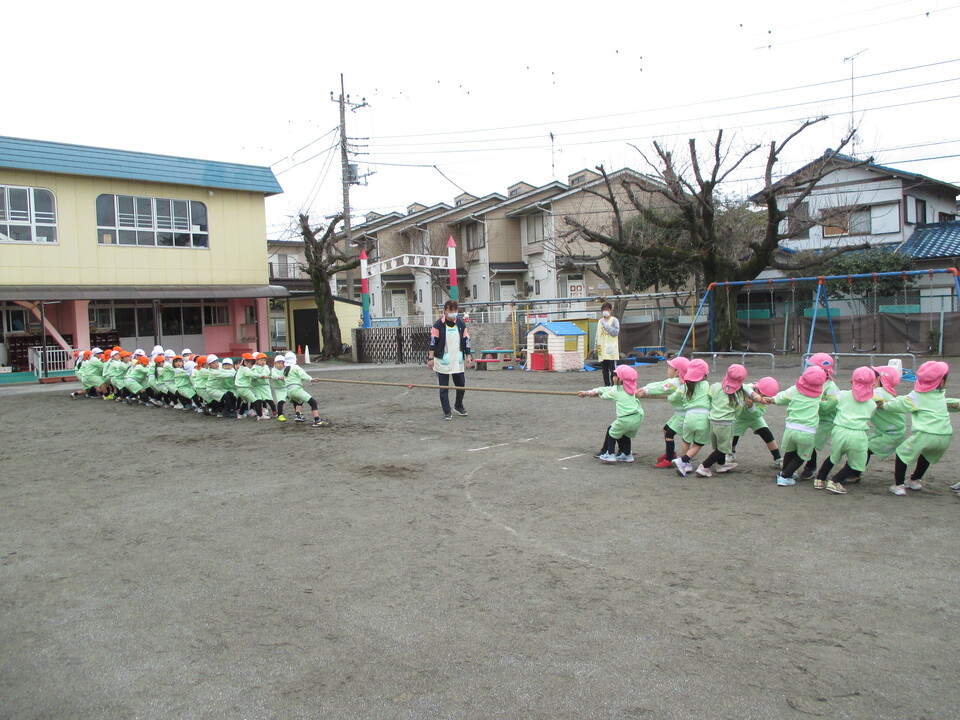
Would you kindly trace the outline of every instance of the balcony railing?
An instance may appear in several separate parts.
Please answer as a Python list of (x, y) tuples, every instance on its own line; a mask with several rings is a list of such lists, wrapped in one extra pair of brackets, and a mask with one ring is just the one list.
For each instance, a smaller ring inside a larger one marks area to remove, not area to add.
[(293, 263), (279, 263), (268, 262), (270, 280), (302, 280), (309, 279), (309, 275), (305, 272), (299, 264)]

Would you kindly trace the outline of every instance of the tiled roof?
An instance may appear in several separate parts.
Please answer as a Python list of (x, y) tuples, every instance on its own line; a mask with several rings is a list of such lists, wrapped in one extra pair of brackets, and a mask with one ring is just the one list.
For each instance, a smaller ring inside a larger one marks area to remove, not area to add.
[(960, 256), (960, 221), (954, 221), (929, 224), (921, 226), (913, 233), (911, 237), (898, 248), (897, 252), (919, 259), (953, 257)]
[(542, 328), (552, 333), (557, 336), (577, 336), (586, 335), (586, 333), (574, 324), (570, 322), (559, 322), (544, 322), (540, 323), (533, 328), (527, 334), (536, 332)]
[(273, 195), (284, 192), (269, 167), (246, 165), (59, 143), (0, 136), (0, 168), (5, 168), (73, 175), (127, 179), (180, 185), (241, 190)]

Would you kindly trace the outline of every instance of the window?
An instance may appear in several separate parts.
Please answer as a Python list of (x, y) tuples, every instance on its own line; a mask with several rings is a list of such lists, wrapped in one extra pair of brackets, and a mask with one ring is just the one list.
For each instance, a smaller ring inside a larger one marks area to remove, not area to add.
[(55, 198), (52, 192), (43, 188), (0, 186), (0, 241), (11, 242), (56, 243), (58, 239)]
[(535, 280), (535, 293), (538, 297), (541, 293), (540, 280)]
[(916, 199), (916, 212), (917, 224), (925, 224), (927, 221), (927, 205), (926, 201), (920, 199)]
[(12, 307), (7, 309), (6, 314), (6, 333), (15, 333), (24, 332), (27, 327), (27, 315), (25, 309)]
[(182, 324), (181, 307), (179, 306), (166, 306), (161, 309), (160, 317), (161, 321), (161, 334), (165, 336), (182, 334)]
[(203, 203), (194, 201), (116, 195), (100, 195), (96, 202), (98, 230), (98, 243), (103, 244), (115, 244), (132, 246), (205, 248), (209, 246), (207, 210)]
[(482, 224), (478, 223), (471, 223), (465, 227), (466, 241), (466, 247), (468, 251), (477, 250), (484, 247), (484, 229)]
[(477, 285), (473, 284), (475, 285), (472, 285), (472, 296), (475, 300), (478, 298)]
[(871, 213), (869, 208), (836, 208), (828, 211), (824, 211), (821, 219), (824, 237), (834, 237), (844, 235), (864, 235), (871, 234)]
[(809, 231), (811, 226), (808, 202), (801, 202), (788, 217), (788, 233), (791, 238), (809, 238)]
[(203, 309), (204, 325), (229, 325), (229, 308), (225, 305), (205, 305)]
[(522, 234), (525, 239), (526, 244), (532, 244), (542, 242), (544, 238), (544, 216), (541, 214), (524, 216), (522, 226)]
[(132, 307), (118, 307), (114, 309), (114, 317), (115, 329), (118, 335), (122, 337), (133, 337), (137, 336), (136, 323), (136, 309)]
[(142, 337), (147, 337), (155, 335), (155, 325), (153, 307), (137, 307), (136, 312), (137, 323), (138, 329), (137, 336)]
[(956, 219), (956, 215), (950, 213), (938, 212), (938, 222), (954, 222)]

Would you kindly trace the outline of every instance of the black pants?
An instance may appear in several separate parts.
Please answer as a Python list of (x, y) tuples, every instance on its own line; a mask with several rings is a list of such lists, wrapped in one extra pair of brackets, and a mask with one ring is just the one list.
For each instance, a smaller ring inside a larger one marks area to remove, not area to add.
[(604, 360), (600, 362), (603, 375), (604, 386), (611, 386), (612, 382), (612, 378), (616, 365), (616, 360)]
[(462, 407), (465, 393), (465, 372), (451, 374), (441, 373), (438, 372), (437, 375), (440, 388), (439, 392), (441, 404), (444, 414), (449, 414), (451, 410), (449, 399), (449, 386), (451, 377), (456, 387), (455, 402), (455, 407)]

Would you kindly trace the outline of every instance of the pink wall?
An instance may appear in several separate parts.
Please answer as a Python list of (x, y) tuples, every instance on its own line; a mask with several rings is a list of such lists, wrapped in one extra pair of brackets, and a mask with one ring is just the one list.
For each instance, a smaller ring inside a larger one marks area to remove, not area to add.
[(226, 326), (206, 326), (203, 331), (204, 343), (204, 349), (207, 354), (211, 353), (215, 353), (219, 355), (229, 355), (231, 351), (231, 346), (235, 344), (236, 330), (231, 324)]
[[(226, 355), (249, 351), (255, 349), (264, 350), (269, 348), (269, 307), (267, 298), (257, 299), (230, 299), (228, 303), (231, 323), (229, 326), (209, 326), (204, 328), (204, 345), (206, 352)], [(256, 307), (256, 318), (259, 322), (259, 332), (256, 340), (242, 342), (240, 338), (255, 335), (255, 330), (247, 322), (247, 309), (251, 307)]]

